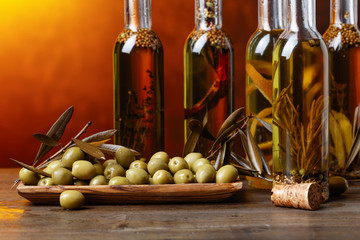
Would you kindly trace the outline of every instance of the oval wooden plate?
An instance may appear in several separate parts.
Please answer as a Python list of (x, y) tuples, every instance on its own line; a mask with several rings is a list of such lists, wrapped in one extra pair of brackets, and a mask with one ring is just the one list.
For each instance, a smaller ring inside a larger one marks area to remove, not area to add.
[(72, 186), (68, 185), (60, 186), (26, 186), (21, 183), (17, 186), (17, 191), (19, 195), (29, 200), (34, 204), (46, 205), (59, 204), (59, 195), (66, 190), (76, 190), (82, 192), (86, 199), (86, 203), (91, 204), (113, 204), (136, 203), (164, 203), (187, 202), (219, 202), (233, 195), (243, 187), (242, 182), (237, 182), (233, 183), (226, 183), (218, 184), (214, 183), (196, 184), (178, 184), (156, 185), (122, 185), (110, 186), (106, 185), (100, 186)]

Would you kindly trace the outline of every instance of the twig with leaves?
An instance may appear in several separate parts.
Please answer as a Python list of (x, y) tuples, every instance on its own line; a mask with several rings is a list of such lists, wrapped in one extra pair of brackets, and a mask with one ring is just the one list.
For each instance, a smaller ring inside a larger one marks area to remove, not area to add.
[[(254, 116), (244, 116), (244, 107), (241, 107), (228, 116), (220, 128), (215, 138), (213, 139), (207, 138), (214, 142), (209, 153), (206, 157), (210, 160), (214, 161), (214, 166), (217, 171), (222, 166), (226, 164), (231, 164), (237, 168), (240, 175), (252, 176), (264, 179), (272, 182), (270, 168), (261, 151), (255, 142), (253, 137), (249, 129), (248, 120)], [(185, 144), (183, 154), (184, 156), (195, 149), (197, 143), (200, 136), (206, 137), (206, 117), (205, 117), (202, 124), (199, 120), (193, 120), (189, 122), (189, 127), (191, 131), (190, 137), (188, 139)], [(233, 141), (238, 135), (242, 142), (243, 147), (247, 157), (240, 156), (233, 151)], [(272, 132), (272, 125), (260, 119), (256, 119), (261, 123), (264, 124), (265, 128)]]
[[(78, 146), (83, 151), (90, 156), (96, 159), (100, 159), (105, 160), (105, 153), (114, 156), (117, 150), (122, 146), (111, 144), (104, 144), (116, 133), (116, 129), (113, 129), (100, 132), (94, 134), (84, 138), (82, 140), (78, 139), (81, 135), (83, 135), (91, 124), (90, 121), (82, 128), (78, 134), (74, 137), (65, 145), (63, 145), (59, 142), (73, 114), (74, 108), (71, 106), (59, 117), (51, 127), (47, 134), (38, 133), (33, 135), (35, 139), (41, 142), (41, 144), (33, 164), (32, 166), (11, 158), (9, 159), (21, 166), (40, 175), (47, 176), (50, 175), (41, 169), (45, 167), (50, 163), (56, 159), (59, 159), (67, 149), (74, 146)], [(37, 165), (38, 161), (40, 160), (55, 147), (60, 146), (62, 147), (54, 154)], [(137, 155), (140, 154), (134, 150), (131, 150)], [(19, 182), (19, 178), (15, 183)]]

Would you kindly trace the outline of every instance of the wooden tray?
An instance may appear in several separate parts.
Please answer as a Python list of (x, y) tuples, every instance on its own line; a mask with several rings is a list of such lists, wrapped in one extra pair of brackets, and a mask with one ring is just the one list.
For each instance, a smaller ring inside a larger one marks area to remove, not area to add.
[(34, 204), (46, 205), (59, 204), (59, 195), (66, 190), (76, 190), (82, 192), (86, 199), (86, 204), (113, 204), (136, 203), (164, 203), (187, 202), (219, 202), (233, 195), (241, 189), (243, 185), (242, 182), (236, 182), (234, 183), (226, 183), (218, 184), (214, 183), (200, 184), (178, 184), (156, 185), (126, 185), (108, 186), (109, 185), (98, 186), (26, 186), (21, 183), (17, 186), (17, 191), (19, 195), (29, 200)]

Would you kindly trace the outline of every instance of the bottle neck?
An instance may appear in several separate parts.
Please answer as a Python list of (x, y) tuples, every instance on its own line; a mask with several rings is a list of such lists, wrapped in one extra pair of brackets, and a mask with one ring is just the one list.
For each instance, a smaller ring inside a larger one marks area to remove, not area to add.
[(289, 26), (291, 31), (299, 31), (299, 29), (309, 29), (316, 30), (316, 17), (315, 13), (316, 9), (315, 4), (315, 0), (288, 0), (289, 18)]
[(286, 8), (284, 2), (284, 0), (258, 0), (258, 27), (259, 29), (269, 31), (275, 29), (284, 29), (286, 25), (287, 19), (287, 13)]
[(201, 29), (204, 30), (208, 30), (218, 28), (219, 30), (222, 26), (222, 0), (195, 0), (195, 26), (197, 30)]
[(151, 0), (126, 0), (124, 1), (125, 11), (125, 28), (129, 29), (136, 32), (139, 29), (151, 29)]
[(331, 0), (331, 24), (339, 25), (342, 24), (347, 24), (356, 25), (357, 27), (358, 17), (358, 13), (357, 15), (358, 9), (358, 0)]

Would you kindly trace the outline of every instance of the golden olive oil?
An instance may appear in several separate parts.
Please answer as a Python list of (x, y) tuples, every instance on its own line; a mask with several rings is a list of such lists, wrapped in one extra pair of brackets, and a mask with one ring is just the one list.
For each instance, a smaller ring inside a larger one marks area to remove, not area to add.
[(120, 35), (114, 47), (114, 103), (115, 127), (118, 130), (115, 137), (115, 144), (122, 145), (137, 150), (144, 158), (150, 158), (156, 151), (163, 150), (164, 146), (164, 126), (163, 93), (163, 49), (160, 41), (156, 34), (151, 30), (145, 29), (139, 29), (136, 33), (129, 29), (125, 29)]
[[(185, 65), (184, 72), (185, 76), (184, 87), (185, 96), (184, 97), (185, 119), (185, 141), (190, 133), (187, 124), (190, 119), (196, 119), (202, 122), (206, 113), (208, 114), (206, 128), (214, 137), (224, 121), (233, 110), (233, 50), (230, 41), (224, 32), (220, 29), (206, 30), (194, 30), (189, 36), (186, 42), (184, 50)], [(207, 155), (213, 142), (208, 139), (201, 137), (195, 150)]]
[[(358, 118), (355, 114), (355, 109), (359, 106), (360, 102), (360, 38), (358, 29), (353, 24), (341, 24), (337, 25), (333, 24), (327, 30), (324, 35), (324, 38), (329, 50), (329, 68), (330, 90), (331, 107), (330, 118), (330, 150), (331, 156), (329, 164), (330, 170), (335, 174), (343, 174), (346, 166), (351, 149), (354, 137), (353, 126), (357, 124)], [(357, 158), (346, 171), (349, 173), (360, 170), (360, 162)]]

